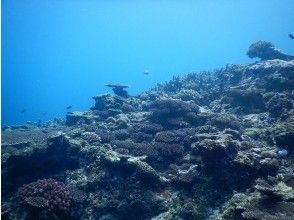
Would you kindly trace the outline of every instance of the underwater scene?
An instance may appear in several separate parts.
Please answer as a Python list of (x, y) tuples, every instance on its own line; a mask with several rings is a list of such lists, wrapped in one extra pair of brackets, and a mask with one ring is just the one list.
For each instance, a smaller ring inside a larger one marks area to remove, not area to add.
[(1, 118), (1, 219), (8, 220), (294, 220), (294, 0), (181, 0), (136, 1), (62, 0), (2, 0)]

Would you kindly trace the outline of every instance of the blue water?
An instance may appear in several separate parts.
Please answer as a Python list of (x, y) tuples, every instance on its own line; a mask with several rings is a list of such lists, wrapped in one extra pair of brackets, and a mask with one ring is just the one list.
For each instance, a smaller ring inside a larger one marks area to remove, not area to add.
[[(19, 124), (29, 120), (34, 121), (40, 119), (45, 121), (57, 117), (64, 117), (66, 113), (66, 106), (73, 105), (73, 111), (84, 111), (93, 105), (92, 96), (111, 91), (103, 85), (108, 82), (130, 84), (129, 92), (134, 95), (170, 78), (175, 74), (182, 74), (192, 71), (212, 69), (223, 66), (228, 63), (244, 63), (253, 62), (246, 57), (246, 50), (251, 43), (257, 40), (269, 40), (284, 51), (288, 53), (294, 54), (294, 41), (288, 38), (288, 33), (294, 32), (294, 0), (288, 0), (184, 0), (178, 1), (174, 0), (158, 1), (153, 0), (139, 1), (59, 0), (2, 0), (2, 124)], [(145, 69), (149, 69), (150, 75), (143, 75)], [(23, 113), (19, 113), (23, 109), (27, 110)]]

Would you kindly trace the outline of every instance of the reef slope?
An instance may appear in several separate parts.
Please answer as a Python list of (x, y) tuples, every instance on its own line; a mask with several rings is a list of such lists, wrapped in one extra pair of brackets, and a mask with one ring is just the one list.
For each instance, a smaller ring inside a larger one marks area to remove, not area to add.
[(286, 59), (266, 59), (252, 64), (240, 65), (228, 65), (221, 69), (175, 77), (171, 80), (137, 96), (121, 96), (106, 94), (93, 97), (95, 104), (88, 112), (69, 112), (65, 121), (49, 123), (39, 127), (32, 125), (2, 128), (2, 219), (161, 219), (258, 219), (294, 219), (294, 110), (294, 61), (286, 55)]

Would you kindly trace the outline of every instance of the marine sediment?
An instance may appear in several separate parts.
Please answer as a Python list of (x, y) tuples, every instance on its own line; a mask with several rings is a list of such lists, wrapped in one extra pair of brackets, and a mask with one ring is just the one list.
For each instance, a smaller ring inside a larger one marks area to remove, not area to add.
[(268, 42), (259, 41), (251, 46), (247, 54), (251, 57), (257, 57), (262, 60), (251, 64), (237, 65), (229, 65), (213, 71), (197, 72), (175, 77), (169, 81), (136, 96), (131, 96), (119, 89), (119, 94), (104, 94), (93, 97), (95, 104), (88, 112), (70, 112), (64, 121), (48, 123), (41, 126), (27, 125), (19, 127), (2, 127), (2, 219), (9, 219), (151, 219), (155, 220), (188, 219), (260, 220), (271, 219), (293, 219), (294, 201), (294, 64), (293, 56), (287, 55), (281, 52)]

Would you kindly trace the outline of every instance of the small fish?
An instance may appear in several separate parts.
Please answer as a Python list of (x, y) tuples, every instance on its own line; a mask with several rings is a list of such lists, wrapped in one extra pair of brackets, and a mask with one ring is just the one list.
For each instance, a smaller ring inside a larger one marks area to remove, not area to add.
[(26, 109), (23, 109), (19, 112), (21, 113), (25, 113), (26, 111)]
[(68, 110), (72, 108), (74, 106), (70, 105), (65, 108)]
[(143, 74), (145, 75), (149, 75), (151, 73), (147, 70), (144, 70)]
[(282, 149), (278, 151), (278, 155), (281, 157), (286, 157), (288, 155), (288, 151), (286, 149)]
[(294, 39), (294, 35), (292, 34), (288, 34), (289, 38)]

